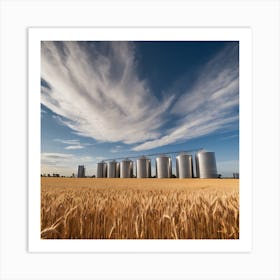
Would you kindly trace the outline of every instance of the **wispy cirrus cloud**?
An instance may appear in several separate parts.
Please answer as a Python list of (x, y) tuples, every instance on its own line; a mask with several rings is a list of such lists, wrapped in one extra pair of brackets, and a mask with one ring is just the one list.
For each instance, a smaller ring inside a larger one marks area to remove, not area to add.
[(115, 146), (111, 149), (110, 150), (111, 153), (117, 153), (121, 151), (122, 151), (122, 146), (118, 145)]
[[(187, 85), (183, 94), (169, 90), (169, 94), (153, 93), (147, 81), (139, 78), (137, 71), (136, 49), (134, 44), (130, 42), (42, 42), (42, 96), (41, 100), (44, 105), (60, 116), (59, 121), (72, 129), (79, 135), (90, 137), (99, 141), (110, 142), (120, 142), (126, 144), (134, 144), (132, 150), (137, 151), (146, 150), (206, 135), (222, 129), (226, 130), (238, 121), (239, 85), (238, 45), (227, 47), (218, 54), (197, 72), (197, 77), (191, 87)], [(68, 149), (78, 149), (83, 144), (64, 143), (69, 144)], [(173, 121), (173, 128), (165, 128), (165, 124), (171, 117)]]
[(170, 106), (173, 96), (167, 96), (160, 100), (151, 92), (146, 81), (139, 78), (136, 69), (135, 48), (132, 43), (124, 42), (106, 42), (91, 44), (84, 42), (42, 42), (41, 53), (42, 68), (41, 76), (44, 82), (41, 87), (42, 95), (41, 99), (43, 104), (57, 114), (65, 117), (61, 121), (80, 135), (90, 137), (100, 141), (121, 142), (128, 144), (137, 143), (157, 138), (160, 134), (159, 129), (164, 122), (166, 111)]
[(233, 48), (226, 48), (205, 65), (200, 71), (196, 81), (193, 86), (178, 98), (171, 109), (171, 114), (177, 115), (177, 120), (174, 127), (166, 131), (165, 135), (157, 139), (145, 142), (134, 147), (133, 150), (138, 151), (150, 149), (161, 146), (167, 145), (179, 141), (191, 139), (210, 134), (219, 130), (225, 130), (232, 126), (232, 124), (237, 122), (239, 118), (238, 108), (239, 102), (239, 73), (238, 50), (238, 45)]
[(44, 164), (48, 164), (52, 165), (57, 164), (57, 165), (61, 164), (63, 165), (70, 162), (74, 159), (74, 155), (73, 154), (55, 153), (41, 153), (41, 163)]
[(84, 147), (85, 146), (77, 145), (71, 145), (73, 146), (68, 146), (64, 148), (67, 150), (72, 150), (83, 149)]
[(79, 140), (68, 140), (58, 139), (54, 139), (54, 141), (59, 142), (65, 144), (66, 144), (68, 145), (64, 148), (67, 150), (73, 150), (82, 149), (86, 146), (84, 144), (82, 145)]

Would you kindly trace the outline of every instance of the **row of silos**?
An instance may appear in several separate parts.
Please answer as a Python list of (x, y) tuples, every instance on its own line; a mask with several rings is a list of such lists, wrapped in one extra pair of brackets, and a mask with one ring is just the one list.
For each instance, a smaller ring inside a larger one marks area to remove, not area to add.
[[(213, 152), (208, 152), (204, 150), (201, 150), (195, 154), (196, 176), (198, 178), (217, 178), (218, 176), (216, 162), (215, 153)], [(189, 178), (194, 177), (193, 164), (193, 160), (192, 155), (183, 152), (176, 156), (176, 177), (179, 178)]]
[[(105, 162), (99, 162), (97, 165), (97, 178), (132, 178), (133, 176), (133, 161), (132, 161), (128, 159), (123, 159), (120, 163), (115, 161), (111, 161), (107, 163)], [(142, 157), (138, 159), (137, 160), (136, 170), (137, 178), (147, 178), (151, 177), (151, 160), (145, 157)]]
[[(120, 163), (115, 161), (105, 162), (101, 162), (97, 164), (97, 178), (133, 178), (133, 161), (127, 159), (123, 159)], [(217, 178), (217, 172), (215, 154), (214, 152), (209, 152), (202, 150), (195, 154), (196, 169), (196, 173), (198, 178)], [(192, 155), (183, 152), (176, 156), (176, 178), (194, 178), (193, 165), (193, 159)], [(155, 158), (156, 176), (158, 178), (172, 178), (172, 161), (171, 157), (165, 155), (161, 155)], [(148, 157), (142, 156), (136, 160), (136, 178), (151, 178), (151, 161)]]
[(99, 178), (116, 178), (120, 177), (120, 163), (115, 161), (112, 161), (108, 163), (107, 163), (103, 161), (98, 163), (97, 164), (97, 173), (96, 177)]

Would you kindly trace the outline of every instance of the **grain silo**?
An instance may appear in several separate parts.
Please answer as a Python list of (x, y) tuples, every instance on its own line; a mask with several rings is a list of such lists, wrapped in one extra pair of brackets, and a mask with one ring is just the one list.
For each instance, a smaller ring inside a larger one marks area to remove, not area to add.
[(108, 162), (107, 167), (107, 177), (110, 178), (116, 178), (117, 176), (117, 163), (114, 159), (114, 161)]
[(150, 178), (151, 176), (151, 160), (148, 158), (144, 156), (138, 158), (136, 162), (136, 174), (137, 178)]
[(193, 164), (192, 155), (188, 154), (183, 152), (176, 156), (176, 177), (179, 178), (192, 178), (193, 176)]
[(107, 163), (106, 163), (102, 161), (102, 162), (97, 163), (97, 173), (96, 177), (99, 178), (106, 178), (107, 176)]
[(133, 163), (132, 161), (128, 159), (125, 159), (120, 162), (120, 178), (132, 178), (133, 176)]
[(171, 178), (172, 174), (172, 161), (170, 157), (168, 156), (162, 155), (156, 158), (156, 177), (159, 178)]
[(218, 177), (216, 164), (215, 153), (213, 152), (208, 152), (203, 150), (198, 152), (197, 152), (195, 157), (196, 161), (196, 169), (197, 177), (200, 178), (216, 178)]
[(78, 172), (77, 177), (80, 178), (84, 178), (85, 176), (85, 169), (84, 165), (79, 165), (78, 168)]

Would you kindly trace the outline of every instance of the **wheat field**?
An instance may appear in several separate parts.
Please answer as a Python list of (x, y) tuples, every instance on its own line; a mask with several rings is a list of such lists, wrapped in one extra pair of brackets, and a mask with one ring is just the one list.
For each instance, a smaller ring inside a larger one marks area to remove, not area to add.
[(235, 179), (129, 179), (63, 178), (41, 178), (41, 239), (48, 239), (239, 239), (239, 180)]

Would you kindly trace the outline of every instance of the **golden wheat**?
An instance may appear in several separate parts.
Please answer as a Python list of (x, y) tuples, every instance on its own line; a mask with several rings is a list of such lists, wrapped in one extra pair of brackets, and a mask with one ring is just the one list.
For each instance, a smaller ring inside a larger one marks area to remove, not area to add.
[(41, 238), (46, 239), (239, 239), (239, 201), (238, 180), (234, 180), (234, 187), (231, 180), (185, 180), (129, 179), (125, 180), (117, 179), (113, 180), (83, 179), (61, 179), (43, 178), (41, 189)]

